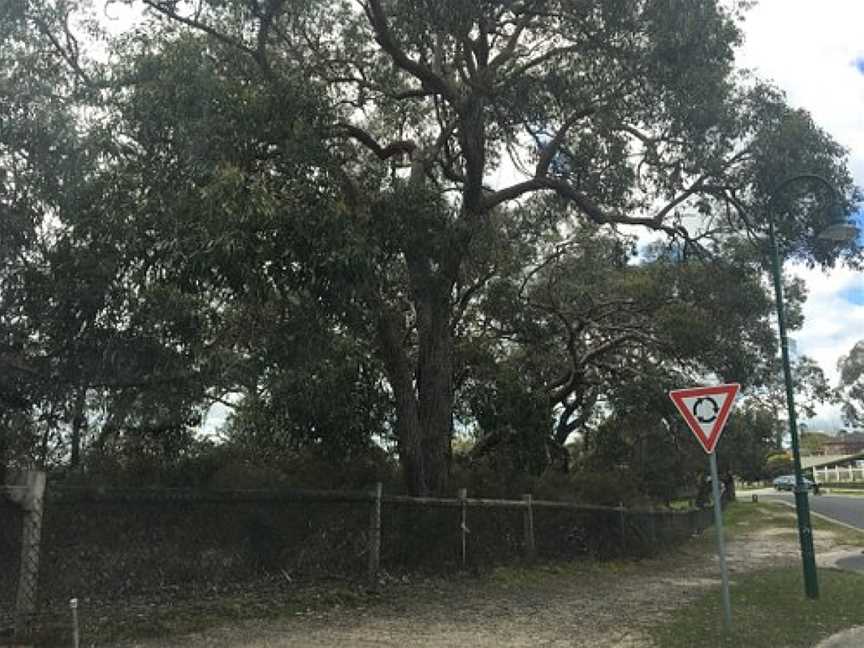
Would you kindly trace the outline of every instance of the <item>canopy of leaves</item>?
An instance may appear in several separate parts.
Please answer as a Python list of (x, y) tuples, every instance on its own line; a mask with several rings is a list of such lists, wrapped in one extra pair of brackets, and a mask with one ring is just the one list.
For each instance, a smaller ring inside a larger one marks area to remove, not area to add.
[(838, 368), (840, 372), (840, 396), (842, 400), (843, 414), (847, 424), (857, 427), (864, 425), (864, 341), (859, 341), (853, 347), (848, 354), (840, 359), (838, 363)]
[[(308, 446), (345, 458), (377, 442), (396, 448), (409, 489), (422, 494), (445, 489), (455, 420), (486, 435), (503, 429), (521, 470), (541, 472), (573, 432), (632, 428), (633, 420), (649, 420), (654, 441), (670, 439), (662, 388), (686, 377), (718, 376), (753, 387), (768, 383), (775, 346), (760, 272), (768, 217), (775, 221), (782, 254), (824, 266), (861, 257), (856, 241), (837, 248), (817, 239), (832, 201), (848, 216), (860, 200), (841, 147), (773, 87), (733, 70), (734, 48), (740, 41), (738, 5), (710, 0), (469, 1), (205, 0), (127, 0), (146, 12), (140, 24), (112, 40), (99, 35), (85, 5), (71, 0), (13, 0), (0, 9), (0, 422), (11, 431), (0, 456), (77, 458), (83, 440), (95, 451), (177, 456), (208, 407), (217, 401), (234, 410), (228, 431), (234, 442), (270, 456)], [(661, 234), (665, 243), (637, 255), (618, 227), (635, 225)], [(797, 325), (802, 292), (790, 284), (790, 325)], [(105, 46), (100, 64), (86, 54), (85, 35)], [(785, 183), (800, 173), (819, 175), (836, 189), (836, 194), (804, 177)]]

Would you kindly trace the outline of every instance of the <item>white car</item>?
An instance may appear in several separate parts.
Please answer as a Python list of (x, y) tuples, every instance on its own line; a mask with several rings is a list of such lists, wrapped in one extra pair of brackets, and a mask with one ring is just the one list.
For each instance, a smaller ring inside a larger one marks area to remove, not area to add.
[[(778, 491), (794, 491), (796, 480), (794, 475), (783, 475), (773, 480), (773, 486)], [(813, 490), (814, 486), (813, 482), (803, 476), (802, 479), (803, 483), (807, 491)]]

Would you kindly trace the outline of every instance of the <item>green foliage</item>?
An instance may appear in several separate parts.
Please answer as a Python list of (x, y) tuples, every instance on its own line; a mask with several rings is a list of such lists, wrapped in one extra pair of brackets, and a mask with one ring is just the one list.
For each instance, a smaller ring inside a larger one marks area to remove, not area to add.
[(473, 381), (466, 389), (465, 395), (473, 417), (480, 429), (489, 435), (494, 435), (495, 452), (506, 455), (517, 471), (539, 476), (548, 465), (547, 448), (548, 434), (552, 424), (547, 398), (544, 393), (536, 393), (534, 385), (525, 382), (525, 378), (506, 366), (487, 368), (488, 374)]
[(842, 401), (844, 419), (850, 426), (864, 426), (864, 341), (859, 341), (853, 347), (848, 354), (838, 361), (838, 368), (840, 372), (840, 397)]
[(586, 471), (581, 471), (573, 476), (574, 489), (580, 501), (589, 503), (609, 506), (632, 505), (642, 499), (637, 478), (628, 470), (609, 470), (596, 472)]
[[(736, 476), (745, 481), (755, 482), (767, 477), (769, 469), (768, 460), (769, 452), (773, 445), (776, 422), (771, 411), (757, 406), (746, 405), (735, 410), (731, 415), (721, 438), (721, 444), (723, 462)], [(771, 465), (776, 469), (776, 464)]]
[[(643, 499), (668, 503), (683, 493), (687, 494), (695, 491), (698, 477), (704, 470), (704, 458), (701, 451), (689, 436), (690, 432), (675, 419), (670, 417), (672, 425), (656, 414), (651, 404), (647, 403), (642, 407), (637, 407), (626, 413), (622, 411), (608, 418), (599, 426), (586, 435), (585, 448), (576, 478), (581, 479), (581, 472), (587, 470), (589, 483), (594, 479), (590, 475), (605, 474), (609, 483), (619, 482), (619, 486), (610, 489), (630, 497), (620, 500), (630, 504), (637, 495)], [(668, 410), (666, 403), (660, 399), (657, 406)], [(606, 487), (602, 479), (599, 484), (601, 490)]]
[(208, 490), (259, 490), (287, 488), (363, 490), (380, 481), (386, 485), (388, 492), (398, 492), (400, 486), (394, 461), (378, 447), (355, 452), (348, 461), (343, 456), (333, 457), (314, 447), (283, 451), (277, 456), (262, 456), (259, 451), (251, 452), (246, 448), (232, 443), (217, 444), (211, 441), (192, 440), (186, 444), (182, 453), (172, 459), (127, 449), (122, 452), (95, 452), (84, 458), (84, 470), (71, 470), (62, 466), (51, 470), (51, 480), (59, 485), (83, 487), (136, 488), (142, 487), (185, 488)]
[[(746, 645), (809, 647), (842, 630), (861, 624), (864, 619), (857, 601), (864, 591), (864, 581), (860, 574), (828, 569), (820, 570), (820, 596), (818, 600), (809, 600), (804, 597), (800, 568), (780, 568), (736, 577), (730, 596), (734, 602), (732, 629), (726, 633), (722, 628), (722, 616), (718, 611), (719, 592), (715, 590), (706, 593), (694, 602), (676, 610), (669, 620), (655, 625), (649, 632), (658, 645), (673, 648), (697, 645), (709, 647), (734, 647)], [(766, 619), (786, 619), (783, 623), (766, 623)], [(802, 608), (806, 608), (806, 614), (801, 613)]]
[(792, 474), (794, 466), (791, 455), (787, 452), (773, 452), (768, 455), (766, 459), (766, 476), (769, 478), (774, 478), (778, 476)]
[(800, 436), (800, 446), (802, 453), (813, 454), (817, 454), (823, 447), (825, 443), (832, 440), (831, 435), (813, 431), (801, 431)]
[[(498, 456), (469, 456), (514, 478), (573, 463), (564, 446), (574, 433), (585, 433), (584, 464), (643, 466), (629, 477), (661, 499), (693, 476), (670, 416), (663, 389), (711, 374), (752, 388), (770, 384), (774, 351), (759, 250), (748, 242), (765, 232), (765, 209), (776, 214), (783, 253), (820, 266), (860, 258), (857, 242), (838, 249), (816, 239), (828, 197), (804, 182), (772, 193), (791, 172), (818, 172), (836, 186), (846, 215), (860, 201), (842, 149), (802, 111), (790, 108), (780, 92), (732, 69), (742, 16), (716, 0), (512, 3), (368, 1), (361, 10), (333, 0), (262, 4), (231, 0), (153, 3), (139, 25), (109, 42), (96, 30), (84, 5), (70, 0), (7, 2), (0, 14), (0, 324), (0, 461), (173, 463), (196, 451), (194, 431), (208, 407), (221, 400), (235, 406), (226, 434), (237, 451), (267, 466), (308, 451), (345, 464), (381, 445), (397, 450), (410, 492), (446, 491), (455, 418)], [(664, 234), (664, 243), (641, 254), (609, 225), (643, 226)], [(106, 45), (112, 56), (102, 65), (88, 58), (80, 28)], [(790, 325), (799, 325), (803, 287), (790, 282)], [(802, 365), (803, 381), (824, 397), (815, 367)], [(511, 162), (520, 175), (511, 187), (498, 186)], [(747, 450), (757, 456), (762, 432)]]

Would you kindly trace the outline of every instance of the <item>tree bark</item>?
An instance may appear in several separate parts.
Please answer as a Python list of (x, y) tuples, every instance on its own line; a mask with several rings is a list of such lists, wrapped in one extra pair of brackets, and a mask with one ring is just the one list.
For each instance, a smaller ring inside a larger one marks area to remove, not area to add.
[(85, 405), (86, 399), (86, 388), (82, 388), (76, 396), (75, 407), (72, 420), (70, 458), (70, 467), (74, 469), (78, 467), (80, 463), (80, 455), (82, 430), (86, 425)]
[(450, 307), (433, 299), (421, 299), (416, 302), (418, 345), (416, 363), (412, 362), (404, 347), (405, 332), (398, 315), (392, 309), (386, 308), (379, 318), (377, 334), (386, 370), (396, 400), (397, 428), (397, 446), (406, 486), (411, 494), (421, 496), (444, 494), (448, 484), (452, 428), (451, 422), (453, 398), (452, 374), (453, 364), (453, 340), (450, 325)]
[(451, 311), (448, 299), (441, 303), (430, 301), (419, 304), (418, 323), (418, 358), (417, 387), (419, 423), (419, 443), (420, 462), (423, 467), (424, 481), (417, 484), (418, 494), (442, 494), (446, 492), (449, 477), (452, 425), (453, 387), (452, 383), (453, 369), (453, 338), (450, 326)]

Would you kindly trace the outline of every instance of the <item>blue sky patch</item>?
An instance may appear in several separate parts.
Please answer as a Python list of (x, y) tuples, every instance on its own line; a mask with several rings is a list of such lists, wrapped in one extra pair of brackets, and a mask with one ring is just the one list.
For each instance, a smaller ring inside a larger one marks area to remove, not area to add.
[(857, 225), (859, 231), (858, 244), (864, 246), (864, 209), (855, 214), (852, 218), (852, 222)]
[(859, 305), (864, 305), (864, 284), (847, 288), (838, 293), (842, 299), (852, 304)]
[(863, 74), (864, 74), (864, 56), (858, 58), (854, 61), (854, 65), (859, 72)]

